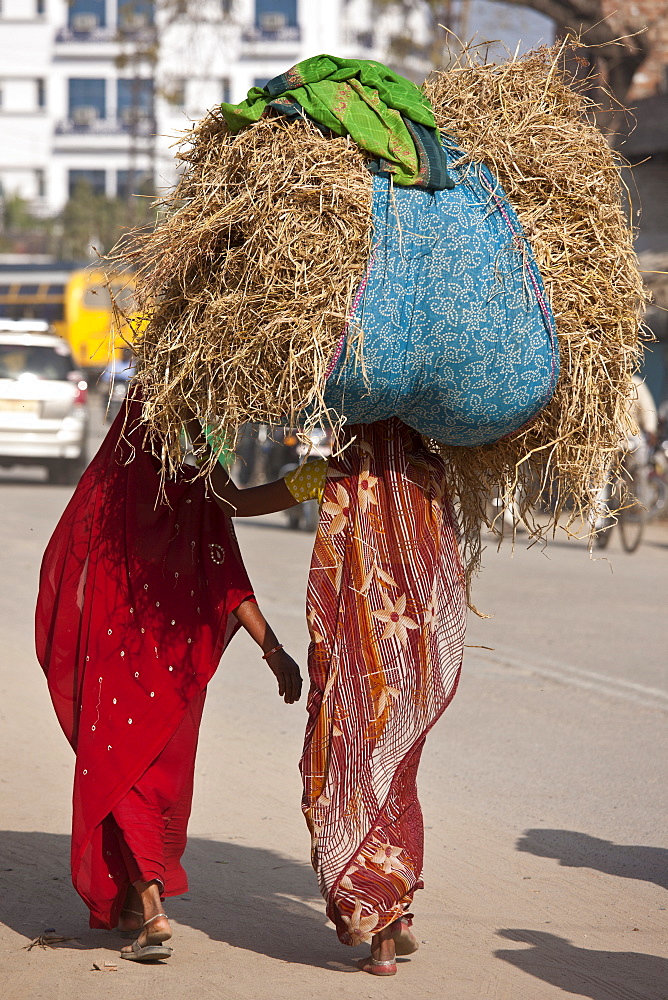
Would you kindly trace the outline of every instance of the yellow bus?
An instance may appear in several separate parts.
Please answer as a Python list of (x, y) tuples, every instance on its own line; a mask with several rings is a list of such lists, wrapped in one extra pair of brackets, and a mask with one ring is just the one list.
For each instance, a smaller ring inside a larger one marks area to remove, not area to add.
[[(131, 331), (125, 323), (120, 329), (114, 329), (111, 301), (103, 272), (93, 267), (87, 268), (65, 262), (52, 264), (0, 264), (0, 317), (11, 319), (39, 319), (48, 321), (59, 335), (68, 341), (77, 365), (89, 375), (89, 380), (102, 371), (114, 360), (121, 360), (131, 338)], [(111, 281), (112, 292), (120, 307), (125, 308), (132, 293), (134, 282), (130, 275), (119, 275)]]

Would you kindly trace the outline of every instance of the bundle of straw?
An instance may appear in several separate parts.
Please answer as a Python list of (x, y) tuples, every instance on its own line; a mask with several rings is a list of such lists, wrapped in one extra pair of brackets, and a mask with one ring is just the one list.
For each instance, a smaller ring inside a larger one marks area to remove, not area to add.
[(219, 110), (212, 111), (186, 136), (180, 157), (187, 165), (183, 178), (164, 205), (164, 219), (147, 235), (136, 234), (107, 259), (115, 266), (136, 271), (133, 314), (123, 318), (135, 327), (145, 420), (169, 472), (182, 461), (181, 427), (190, 412), (212, 427), (224, 427), (228, 440), (244, 421), (295, 424), (300, 413), (310, 406), (314, 421), (323, 408), (322, 395), (328, 365), (345, 324), (355, 289), (364, 273), (370, 255), (372, 182), (362, 153), (350, 138), (326, 138), (309, 121), (290, 124), (280, 119), (264, 120), (232, 137)]
[[(142, 317), (137, 345), (145, 419), (168, 471), (181, 461), (180, 429), (188, 413), (232, 431), (243, 421), (294, 422), (307, 406), (312, 420), (329, 418), (322, 401), (327, 368), (370, 254), (372, 181), (363, 155), (349, 139), (325, 138), (310, 123), (286, 124), (279, 119), (265, 120), (234, 136), (228, 135), (221, 115), (214, 110), (185, 139), (186, 170), (155, 231), (111, 256), (112, 263), (136, 269), (137, 310)], [(523, 518), (536, 538), (552, 530), (566, 510), (565, 524), (589, 523), (606, 471), (628, 429), (627, 403), (640, 352), (639, 333), (645, 298), (622, 201), (619, 159), (593, 124), (592, 104), (568, 83), (563, 47), (542, 49), (499, 65), (481, 64), (470, 53), (445, 72), (437, 73), (424, 85), (442, 131), (456, 138), (471, 160), (484, 162), (501, 181), (533, 247), (556, 318), (561, 352), (561, 377), (553, 400), (530, 427), (494, 445), (472, 448), (440, 448), (449, 468), (461, 522), (465, 563), (470, 575), (480, 561), (482, 523), (489, 524), (488, 499), (496, 495)], [(550, 497), (551, 509), (538, 525), (531, 515), (540, 497)]]
[[(565, 512), (564, 527), (590, 531), (596, 517), (601, 488), (609, 468), (620, 458), (619, 446), (631, 428), (628, 413), (633, 374), (638, 368), (642, 351), (641, 325), (647, 299), (633, 246), (633, 233), (624, 211), (625, 194), (620, 173), (621, 162), (594, 124), (592, 103), (572, 86), (565, 68), (565, 47), (563, 43), (499, 65), (477, 65), (466, 53), (455, 67), (432, 76), (423, 88), (433, 105), (439, 129), (456, 136), (470, 160), (484, 162), (501, 182), (532, 246), (556, 320), (561, 359), (560, 379), (552, 401), (524, 431), (488, 447), (460, 449), (441, 447), (458, 503), (467, 565), (473, 570), (480, 561), (480, 524), (489, 523), (489, 498), (498, 497), (496, 512), (511, 510), (514, 520), (522, 519), (535, 539), (551, 533)], [(547, 503), (549, 515), (536, 521), (535, 510)]]

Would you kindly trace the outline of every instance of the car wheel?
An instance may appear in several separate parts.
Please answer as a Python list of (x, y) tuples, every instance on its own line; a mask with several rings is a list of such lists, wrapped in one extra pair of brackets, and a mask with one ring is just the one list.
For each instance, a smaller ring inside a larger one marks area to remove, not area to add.
[(47, 476), (47, 482), (52, 485), (62, 485), (62, 467), (60, 461), (53, 461), (46, 466)]
[(86, 466), (86, 462), (80, 458), (75, 460), (65, 460), (64, 466), (62, 472), (62, 483), (65, 485), (77, 485), (81, 477)]
[(77, 485), (87, 465), (87, 460), (85, 454), (81, 454), (77, 459), (63, 459), (57, 460), (47, 466), (47, 480), (49, 484), (56, 485)]

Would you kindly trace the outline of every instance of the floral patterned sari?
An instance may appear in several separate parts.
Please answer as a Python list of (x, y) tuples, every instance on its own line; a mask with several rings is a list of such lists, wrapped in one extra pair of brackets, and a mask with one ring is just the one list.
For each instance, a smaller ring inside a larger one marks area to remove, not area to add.
[(311, 637), (309, 717), (301, 766), (304, 785), (303, 809), (312, 835), (312, 860), (330, 916), (343, 943), (356, 945), (398, 918), (422, 884), (423, 824), (416, 786), (417, 770), (426, 735), (455, 694), (461, 667), (466, 609), (464, 580), (458, 554), (455, 521), (447, 493), (442, 461), (424, 448), (418, 435), (396, 418), (350, 429), (351, 443), (338, 458), (330, 460), (309, 579), (307, 603)]

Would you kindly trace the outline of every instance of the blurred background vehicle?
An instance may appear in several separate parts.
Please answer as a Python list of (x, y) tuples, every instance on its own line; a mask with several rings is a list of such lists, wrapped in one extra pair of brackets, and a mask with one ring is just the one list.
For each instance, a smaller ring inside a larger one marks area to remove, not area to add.
[(102, 271), (64, 262), (50, 264), (0, 264), (0, 319), (39, 319), (51, 324), (55, 333), (68, 342), (76, 365), (84, 372), (90, 384), (114, 361), (121, 362), (131, 339), (131, 331), (126, 323), (115, 324), (111, 296), (122, 310), (128, 308), (135, 283), (130, 275), (119, 275), (111, 280), (109, 289), (105, 284), (106, 278)]
[(76, 367), (69, 345), (53, 332), (45, 321), (33, 320), (0, 320), (0, 466), (40, 465), (46, 468), (48, 481), (52, 483), (71, 484), (78, 480), (88, 461), (87, 447), (89, 424), (87, 383), (81, 371)]
[[(232, 473), (233, 479), (241, 486), (254, 486), (281, 478), (305, 461), (311, 461), (330, 456), (332, 449), (331, 430), (318, 426), (310, 429), (306, 432), (300, 429), (248, 423), (241, 428), (235, 449), (236, 460)], [(319, 504), (314, 500), (297, 505), (285, 512), (288, 527), (297, 530), (316, 531), (319, 515)]]
[(647, 493), (648, 517), (662, 517), (668, 515), (668, 439), (660, 438), (651, 454), (647, 478)]
[[(279, 469), (276, 478), (281, 478), (302, 463), (330, 457), (332, 448), (331, 431), (322, 427), (315, 427), (306, 432), (298, 433), (292, 430), (284, 439), (284, 447), (288, 448), (291, 454), (283, 455), (289, 459)], [(317, 500), (308, 500), (285, 511), (288, 527), (294, 530), (316, 531), (319, 519), (319, 504)]]
[(103, 419), (109, 423), (113, 421), (120, 410), (127, 395), (130, 382), (136, 371), (135, 357), (130, 348), (117, 352), (121, 355), (112, 359), (100, 376), (97, 383), (97, 388), (102, 400)]

